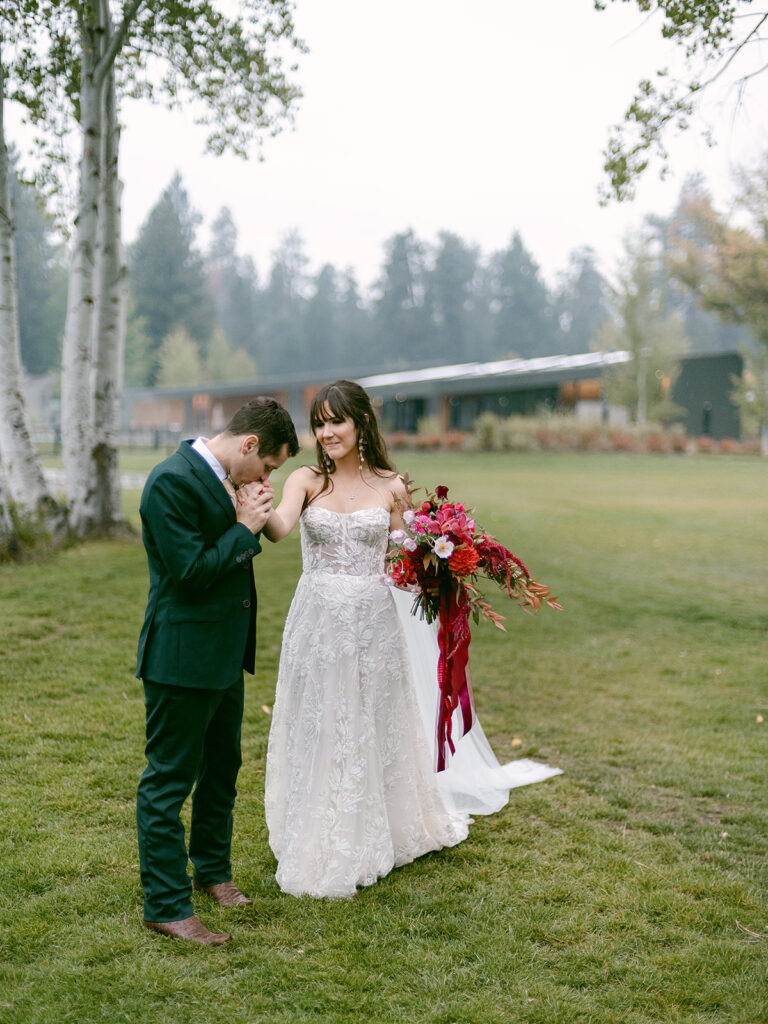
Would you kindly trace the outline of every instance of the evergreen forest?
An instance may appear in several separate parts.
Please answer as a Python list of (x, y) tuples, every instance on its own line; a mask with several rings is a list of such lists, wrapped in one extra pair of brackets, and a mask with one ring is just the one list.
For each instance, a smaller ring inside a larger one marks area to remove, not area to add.
[[(380, 271), (375, 281), (360, 283), (353, 268), (311, 267), (298, 231), (287, 230), (263, 274), (241, 250), (233, 212), (222, 206), (201, 245), (202, 218), (191, 204), (179, 173), (162, 191), (127, 250), (128, 294), (125, 377), (126, 386), (169, 386), (308, 373), (355, 376), (376, 371), (490, 360), (581, 353), (602, 345), (610, 335), (613, 347), (622, 347), (621, 333), (607, 330), (617, 319), (622, 290), (636, 287), (613, 268), (601, 267), (596, 252), (587, 244), (572, 253), (566, 267), (553, 283), (545, 280), (534, 255), (512, 225), (507, 247), (487, 254), (452, 231), (441, 231), (436, 239), (424, 240), (407, 227), (383, 241)], [(25, 371), (32, 376), (58, 370), (66, 303), (66, 249), (33, 189), (14, 178), (21, 353)], [(655, 318), (676, 318), (688, 352), (731, 350), (746, 340), (745, 330), (702, 308), (694, 292), (670, 272), (668, 258), (678, 224), (676, 212), (669, 218), (648, 218), (633, 245), (642, 247), (644, 273), (650, 274)]]

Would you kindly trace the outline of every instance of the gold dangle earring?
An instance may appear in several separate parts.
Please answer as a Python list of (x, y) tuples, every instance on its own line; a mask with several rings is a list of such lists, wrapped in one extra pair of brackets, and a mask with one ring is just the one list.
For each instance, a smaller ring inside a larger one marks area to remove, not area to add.
[(360, 469), (362, 469), (365, 463), (364, 453), (365, 449), (365, 445), (362, 436), (358, 440), (358, 445), (360, 464)]

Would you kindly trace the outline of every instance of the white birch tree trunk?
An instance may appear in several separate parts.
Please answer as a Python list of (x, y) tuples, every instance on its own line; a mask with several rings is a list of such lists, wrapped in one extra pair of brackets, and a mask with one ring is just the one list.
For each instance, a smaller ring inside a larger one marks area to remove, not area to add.
[(0, 455), (4, 466), (7, 490), (4, 500), (12, 502), (21, 513), (42, 519), (50, 531), (56, 532), (62, 527), (62, 511), (53, 498), (45, 480), (40, 460), (32, 439), (29, 419), (23, 394), (19, 334), (13, 210), (11, 206), (8, 153), (4, 132), (4, 74), (0, 59)]
[(13, 521), (10, 514), (7, 484), (2, 464), (0, 467), (0, 563), (13, 558), (19, 550), (19, 544)]
[(94, 506), (95, 488), (91, 470), (94, 444), (92, 378), (96, 294), (95, 269), (98, 234), (102, 136), (102, 84), (96, 74), (100, 45), (98, 1), (89, 0), (88, 10), (83, 19), (81, 47), (81, 150), (77, 207), (74, 239), (69, 270), (67, 308), (62, 353), (62, 447), (70, 527), (76, 535), (83, 536), (94, 529), (97, 517)]
[(70, 266), (67, 313), (62, 358), (62, 442), (71, 530), (80, 537), (93, 532), (111, 532), (121, 521), (117, 454), (125, 322), (125, 271), (122, 260), (120, 190), (118, 167), (119, 131), (114, 65), (131, 23), (146, 0), (131, 0), (125, 4), (121, 21), (116, 31), (112, 23), (109, 0), (86, 0), (81, 23), (81, 66), (80, 125), (82, 142), (75, 237)]
[(121, 224), (121, 185), (119, 177), (119, 127), (113, 65), (106, 77), (103, 98), (102, 173), (99, 209), (99, 241), (97, 265), (97, 305), (94, 359), (94, 438), (91, 469), (94, 487), (94, 510), (97, 528), (109, 531), (122, 522), (118, 460), (120, 402), (122, 386), (125, 322), (125, 289), (126, 271), (122, 261)]

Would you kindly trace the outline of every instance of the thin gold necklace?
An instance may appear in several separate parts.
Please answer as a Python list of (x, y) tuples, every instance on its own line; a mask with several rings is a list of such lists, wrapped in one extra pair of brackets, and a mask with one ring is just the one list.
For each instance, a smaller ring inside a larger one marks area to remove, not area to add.
[[(355, 492), (348, 495), (346, 500), (349, 501), (355, 501), (357, 496), (357, 492), (355, 489)], [(362, 472), (360, 475), (360, 481), (364, 483), (362, 476)]]

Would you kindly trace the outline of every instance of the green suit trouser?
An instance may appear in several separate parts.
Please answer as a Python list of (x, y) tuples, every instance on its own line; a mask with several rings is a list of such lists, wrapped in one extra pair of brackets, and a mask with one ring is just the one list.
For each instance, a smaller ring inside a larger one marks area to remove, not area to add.
[[(146, 767), (139, 783), (137, 798), (137, 818), (141, 879), (144, 892), (144, 919), (150, 921), (176, 921), (192, 915), (191, 882), (187, 872), (188, 860), (192, 860), (195, 881), (204, 887), (231, 880), (232, 813), (236, 795), (236, 781), (241, 762), (241, 730), (244, 700), (243, 676), (234, 685), (222, 690), (186, 688), (144, 681), (146, 712)], [(188, 853), (180, 812), (194, 786)]]

